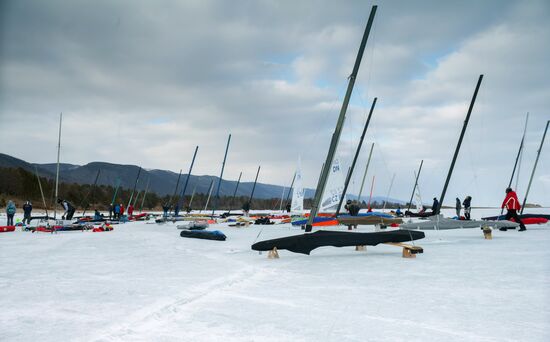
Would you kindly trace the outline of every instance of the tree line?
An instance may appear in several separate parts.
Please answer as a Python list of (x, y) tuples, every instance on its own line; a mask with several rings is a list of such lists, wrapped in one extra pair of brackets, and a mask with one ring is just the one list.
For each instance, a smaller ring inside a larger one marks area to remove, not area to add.
[[(65, 199), (72, 203), (79, 210), (92, 210), (97, 209), (101, 211), (108, 210), (110, 203), (121, 203), (126, 207), (132, 195), (132, 189), (124, 188), (116, 189), (116, 198), (114, 186), (102, 185), (82, 184), (61, 182), (58, 189), (58, 198)], [(30, 200), (35, 208), (44, 208), (43, 202), (38, 181), (36, 175), (22, 168), (0, 168), (0, 207), (5, 207), (8, 200), (13, 200), (19, 209), (26, 200)], [(179, 195), (174, 198), (170, 195), (160, 195), (152, 191), (146, 192), (135, 192), (131, 203), (135, 203), (135, 210), (162, 210), (163, 205), (171, 202), (174, 206), (179, 199)], [(217, 202), (217, 210), (240, 210), (243, 204), (250, 199), (246, 196), (233, 197), (231, 196), (221, 196)], [(55, 180), (40, 176), (40, 182), (42, 186), (47, 207), (51, 209), (56, 202), (55, 196)], [(276, 198), (268, 199), (260, 199), (254, 198), (251, 204), (251, 209), (279, 209), (281, 200)], [(204, 210), (208, 197), (208, 193), (196, 193), (193, 197), (191, 205), (192, 210)], [(184, 198), (184, 208), (190, 204), (191, 194), (187, 194)], [(215, 200), (213, 194), (209, 201), (207, 210), (212, 210)], [(142, 199), (145, 194), (145, 200)]]
[[(81, 184), (64, 182), (59, 184), (58, 197), (69, 201), (79, 210), (92, 210), (97, 209), (101, 211), (107, 210), (111, 202), (127, 205), (132, 195), (132, 189), (120, 188), (116, 191), (116, 197), (114, 198), (115, 190), (113, 186), (103, 185)], [(13, 200), (19, 209), (26, 200), (30, 200), (35, 208), (44, 208), (42, 197), (36, 175), (22, 168), (0, 168), (0, 207), (5, 207), (8, 200)], [(144, 191), (134, 193), (132, 203), (135, 203), (135, 210), (162, 210), (162, 206), (166, 203), (176, 204), (180, 197), (173, 198), (169, 195), (163, 196), (151, 191), (147, 192), (143, 201)], [(240, 210), (244, 204), (249, 200), (249, 196), (241, 196), (233, 198), (232, 196), (220, 196), (217, 205), (218, 210)], [(273, 210), (284, 209), (287, 203), (283, 202), (282, 207), (280, 198), (263, 199), (253, 198), (251, 205), (251, 210)], [(55, 180), (40, 176), (40, 182), (42, 186), (47, 207), (52, 209), (56, 202), (55, 195)], [(208, 193), (199, 193), (194, 195), (191, 205), (191, 210), (204, 210), (208, 197)], [(312, 205), (312, 198), (305, 198), (304, 207), (308, 210)], [(383, 202), (371, 202), (371, 208), (383, 208)], [(184, 208), (190, 204), (191, 194), (187, 194), (184, 199)], [(212, 210), (215, 200), (212, 194), (207, 210)], [(388, 202), (386, 208), (396, 208), (400, 204)], [(364, 201), (360, 205), (363, 209), (368, 207)]]

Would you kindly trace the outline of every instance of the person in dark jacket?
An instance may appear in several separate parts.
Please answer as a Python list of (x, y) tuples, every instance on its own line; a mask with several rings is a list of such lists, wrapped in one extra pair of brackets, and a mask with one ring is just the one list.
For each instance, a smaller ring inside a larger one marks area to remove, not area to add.
[(433, 200), (432, 208), (432, 212), (433, 214), (437, 214), (439, 209), (439, 203), (436, 197), (434, 197)]
[(359, 212), (360, 208), (359, 207), (356, 203), (351, 201), (352, 200), (347, 200), (346, 204), (344, 207), (348, 212), (350, 216), (357, 216)]
[[(344, 207), (348, 212), (350, 216), (357, 216), (360, 210), (360, 208), (358, 204), (347, 199), (346, 204)], [(357, 224), (353, 224), (355, 225), (348, 225), (348, 230), (350, 230), (353, 228), (357, 229)]]
[(174, 207), (174, 216), (178, 217), (179, 216), (180, 208), (179, 203), (176, 203)]
[(243, 213), (244, 215), (248, 217), (249, 216), (250, 206), (250, 201), (249, 203), (248, 201), (244, 203), (242, 207)]
[[(519, 231), (525, 231), (526, 228), (516, 212), (521, 209), (521, 205), (519, 204), (519, 200), (516, 193), (510, 188), (506, 188), (506, 196), (500, 208), (506, 208), (507, 212), (504, 220), (509, 220), (512, 218), (515, 222), (519, 223), (520, 227)], [(504, 227), (498, 230), (506, 230)]]
[(32, 207), (32, 203), (31, 202), (27, 200), (23, 206), (24, 213), (23, 224), (30, 224), (31, 218)]
[(288, 214), (289, 213), (291, 212), (291, 205), (289, 202), (286, 206), (286, 210)]
[(73, 216), (75, 211), (75, 207), (68, 201), (66, 200), (58, 199), (58, 201), (57, 202), (62, 205), (65, 211), (62, 217), (62, 219), (67, 220), (71, 220)]
[(99, 209), (95, 209), (94, 216), (94, 221), (101, 221), (102, 219), (101, 213), (97, 210)]
[(457, 196), (456, 200), (456, 204), (455, 208), (456, 210), (456, 215), (459, 220), (461, 217), (460, 212), (461, 214), (461, 208), (462, 208), (460, 199)]
[(168, 217), (168, 212), (170, 208), (170, 207), (169, 203), (165, 203), (162, 205), (163, 213), (163, 217)]
[(464, 215), (466, 219), (466, 220), (470, 220), (471, 208), (471, 202), (472, 198), (471, 196), (467, 196), (462, 203), (464, 207)]
[(7, 222), (7, 226), (11, 226), (14, 225), (13, 222), (13, 218), (16, 212), (16, 208), (15, 203), (11, 200), (9, 200), (7, 206), (6, 205)]

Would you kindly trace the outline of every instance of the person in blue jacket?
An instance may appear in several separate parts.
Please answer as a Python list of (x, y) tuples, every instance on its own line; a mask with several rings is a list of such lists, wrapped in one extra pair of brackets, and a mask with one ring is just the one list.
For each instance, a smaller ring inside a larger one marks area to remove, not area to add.
[(94, 216), (94, 221), (98, 221), (102, 220), (102, 217), (99, 211), (97, 210), (99, 209), (95, 209)]
[(13, 201), (9, 200), (7, 205), (6, 208), (7, 220), (7, 224), (8, 226), (12, 226), (13, 224), (13, 218), (16, 212), (16, 207)]
[(114, 218), (115, 220), (120, 219), (120, 206), (119, 204), (115, 204), (114, 209)]

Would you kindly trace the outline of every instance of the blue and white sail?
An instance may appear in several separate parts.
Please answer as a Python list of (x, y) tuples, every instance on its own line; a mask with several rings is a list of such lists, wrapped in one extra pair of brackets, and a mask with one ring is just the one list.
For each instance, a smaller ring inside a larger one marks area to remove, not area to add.
[[(342, 168), (342, 166), (338, 158), (335, 158), (332, 164), (325, 189), (322, 198), (320, 208), (320, 212), (336, 212), (344, 187), (345, 177)], [(341, 203), (345, 203), (345, 200)]]

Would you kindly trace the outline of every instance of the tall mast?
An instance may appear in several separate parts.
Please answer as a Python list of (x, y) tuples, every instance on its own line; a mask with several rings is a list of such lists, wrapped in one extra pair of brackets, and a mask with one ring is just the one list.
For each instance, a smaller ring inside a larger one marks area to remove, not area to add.
[(183, 209), (184, 200), (185, 194), (189, 181), (190, 177), (191, 177), (192, 171), (199, 146), (196, 146), (192, 160), (187, 176), (184, 186), (180, 195), (179, 204), (180, 208)]
[(139, 167), (138, 172), (131, 195), (131, 196), (128, 203), (127, 207), (129, 207), (131, 203), (137, 186), (139, 178), (142, 169), (143, 168)]
[(281, 195), (279, 210), (280, 212), (282, 209), (283, 202), (284, 198), (284, 195), (286, 190), (286, 186), (283, 186), (283, 187)]
[[(415, 176), (415, 182), (413, 188), (413, 190), (411, 194), (410, 201), (409, 200), (407, 211), (410, 211), (412, 204), (412, 202), (416, 188), (418, 184), (418, 181), (419, 177), (423, 164), (423, 160), (421, 160), (420, 166), (418, 171)], [(417, 209), (419, 209), (418, 207)]]
[(526, 192), (523, 203), (521, 209), (520, 214), (522, 214), (526, 204), (527, 199), (532, 182), (536, 169), (537, 165), (544, 142), (545, 138), (550, 122), (550, 120), (548, 121), (547, 121), (546, 125), (540, 145), (540, 146), (537, 152), (537, 156), (535, 162), (530, 178)]
[(371, 144), (371, 148), (369, 154), (369, 155), (364, 173), (361, 184), (360, 189), (358, 196), (358, 201), (361, 202), (361, 197), (364, 185), (366, 178), (367, 173), (371, 159), (372, 154), (374, 146), (374, 143)]
[[(513, 181), (516, 169), (517, 165), (518, 167), (518, 160), (521, 164), (520, 160), (522, 153), (524, 145), (524, 141), (526, 133), (527, 124), (529, 113), (527, 113), (527, 115), (524, 129), (524, 133), (520, 142), (520, 144), (517, 155), (515, 161), (511, 177), (508, 186), (508, 188), (510, 188)], [(516, 184), (515, 191), (517, 192), (518, 183), (519, 177), (519, 167), (518, 170), (518, 175), (516, 179)], [(501, 214), (502, 216), (504, 209), (505, 208), (501, 208), (500, 216)]]
[(289, 188), (285, 202), (285, 208), (288, 203), (290, 196), (292, 192), (296, 176), (296, 172), (295, 172)]
[(375, 175), (373, 175), (373, 177), (371, 185), (369, 198), (368, 205), (368, 209), (371, 209), (371, 203), (372, 195), (374, 187), (375, 179)]
[(355, 155), (349, 170), (345, 181), (344, 186), (336, 212), (335, 216), (338, 216), (339, 213), (348, 188), (349, 183), (357, 161), (362, 145), (364, 138), (372, 116), (377, 100), (377, 98), (375, 97), (370, 110), (358, 145), (356, 151)]
[(205, 212), (207, 209), (207, 207), (209, 203), (211, 195), (213, 189), (213, 185), (214, 179), (212, 179), (209, 187), (207, 200), (205, 205), (204, 210)]
[(115, 189), (111, 203), (111, 205), (114, 205), (116, 198), (118, 190), (120, 186), (120, 178), (117, 178), (116, 181)]
[(148, 191), (150, 182), (150, 178), (149, 177), (147, 183), (144, 193), (144, 195), (143, 195), (140, 207), (140, 212), (141, 214), (144, 205), (145, 199), (146, 196)]
[(57, 151), (57, 160), (56, 173), (55, 194), (54, 199), (55, 197), (54, 208), (54, 219), (56, 219), (56, 214), (58, 195), (59, 174), (60, 160), (60, 145), (61, 137), (62, 117), (62, 113), (60, 113), (59, 126), (58, 142)]
[[(516, 179), (515, 188), (516, 193), (518, 190), (518, 185), (522, 160), (523, 154), (524, 139), (526, 135), (527, 124), (528, 124), (529, 113), (527, 113), (525, 122), (524, 131), (522, 138), (522, 140), (519, 152), (519, 164), (516, 160), (517, 166), (517, 175)], [(512, 177), (513, 179), (513, 174)], [(509, 186), (510, 187), (511, 183)]]
[[(37, 166), (35, 164), (35, 172), (39, 186), (39, 187), (41, 194), (43, 203), (46, 213), (46, 218), (49, 219), (49, 216), (47, 207), (44, 195), (43, 190), (38, 172)], [(47, 220), (46, 221), (47, 223)]]
[(239, 177), (233, 194), (232, 199), (230, 203), (229, 210), (228, 209), (228, 214), (230, 214), (231, 210), (231, 206), (233, 205), (236, 195), (240, 182), (242, 174), (242, 170), (239, 175)]
[(82, 216), (84, 216), (89, 205), (88, 199), (88, 195), (93, 201), (93, 197), (94, 191), (98, 181), (101, 169), (98, 169), (94, 182), (90, 191), (85, 197), (82, 202), (80, 207), (84, 206), (84, 210), (82, 214)]
[(213, 217), (216, 209), (217, 209), (217, 205), (219, 200), (219, 195), (220, 187), (222, 182), (224, 169), (226, 161), (226, 159), (231, 138), (231, 134), (229, 134), (229, 135), (226, 147), (223, 161), (220, 175), (215, 198), (213, 207), (212, 211), (212, 215)]
[(178, 189), (179, 187), (180, 180), (181, 178), (182, 170), (181, 168), (177, 179), (176, 186), (174, 192), (171, 197), (169, 201), (169, 205), (171, 209), (172, 205), (172, 204), (175, 197)]
[(472, 98), (464, 123), (459, 139), (457, 146), (455, 150), (451, 165), (448, 173), (442, 193), (440, 197), (439, 203), (439, 207), (433, 210), (433, 214), (439, 214), (440, 209), (443, 205), (444, 198), (446, 193), (447, 189), (454, 167), (461, 145), (464, 136), (476, 98), (484, 75), (480, 75)]
[(194, 185), (194, 186), (190, 200), (188, 206), (191, 211), (191, 208), (195, 193), (198, 182)]
[(345, 119), (346, 113), (353, 90), (355, 82), (369, 35), (377, 8), (376, 5), (372, 7), (370, 14), (360, 46), (353, 70), (349, 77), (349, 81), (347, 89), (334, 133), (333, 133), (329, 150), (321, 174), (316, 190), (314, 200), (312, 204), (311, 212), (306, 225), (305, 231), (311, 233), (313, 221), (319, 209), (319, 205), (325, 188), (328, 176), (330, 171)]
[(248, 204), (250, 205), (252, 201), (253, 196), (255, 191), (255, 189), (261, 166), (259, 166), (256, 175), (255, 180), (253, 184), (253, 186), (249, 199)]
[(386, 197), (384, 201), (384, 204), (382, 210), (385, 210), (389, 195), (390, 195), (393, 185), (395, 177), (395, 172), (392, 177), (388, 191)]
[(142, 193), (141, 189), (140, 191), (139, 189), (136, 195), (132, 204), (134, 208), (134, 210), (136, 209), (136, 205), (138, 201), (139, 197)]

